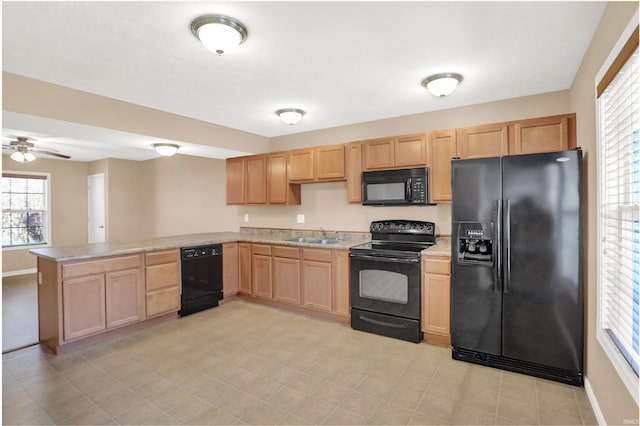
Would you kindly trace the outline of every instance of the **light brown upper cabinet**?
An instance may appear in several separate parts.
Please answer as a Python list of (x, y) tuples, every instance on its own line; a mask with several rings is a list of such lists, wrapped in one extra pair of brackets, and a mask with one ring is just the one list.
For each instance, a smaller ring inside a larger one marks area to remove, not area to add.
[(406, 167), (414, 167), (425, 166), (427, 162), (427, 155), (426, 134), (421, 134), (409, 135), (387, 138), (370, 140), (362, 142), (363, 156), (363, 170), (373, 170)]
[(289, 151), (289, 182), (295, 182), (334, 181), (345, 180), (345, 146), (342, 144), (301, 149)]
[(508, 144), (508, 123), (499, 123), (493, 124), (470, 127), (468, 128), (458, 129), (457, 140), (457, 156), (463, 159), (468, 159), (499, 156), (507, 155), (509, 147)]
[(564, 114), (555, 116), (545, 117), (518, 121), (510, 124), (509, 151), (510, 154), (522, 154), (546, 152), (559, 151), (570, 149), (576, 147), (575, 130), (576, 114)]
[(362, 142), (352, 142), (347, 144), (346, 145), (346, 163), (347, 185), (347, 195), (349, 203), (362, 203)]
[(442, 202), (450, 202), (452, 193), (451, 184), (451, 159), (456, 156), (456, 130), (452, 129), (450, 130), (442, 130), (431, 132), (429, 139), (429, 154), (431, 198), (431, 202), (437, 203)]
[(237, 157), (235, 158), (230, 158), (226, 160), (226, 203), (230, 205), (233, 204), (244, 204), (245, 198), (245, 157)]
[(245, 171), (245, 204), (266, 204), (267, 200), (267, 174), (266, 155), (262, 154), (260, 155), (250, 156), (245, 158), (245, 162), (246, 166)]
[(287, 175), (287, 152), (269, 153), (267, 160), (267, 198), (268, 204), (277, 204), (298, 205), (301, 203), (300, 184), (290, 184)]

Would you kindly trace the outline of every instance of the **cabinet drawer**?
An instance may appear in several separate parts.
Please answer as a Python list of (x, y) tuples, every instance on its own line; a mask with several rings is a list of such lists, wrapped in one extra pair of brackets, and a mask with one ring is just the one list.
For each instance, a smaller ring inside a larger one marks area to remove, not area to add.
[(179, 249), (174, 249), (172, 250), (166, 250), (147, 253), (145, 255), (145, 262), (146, 266), (150, 266), (155, 265), (166, 263), (177, 262), (179, 261)]
[(97, 260), (82, 262), (71, 263), (62, 265), (62, 279), (89, 275), (100, 274), (114, 271), (139, 268), (141, 265), (141, 255), (131, 255), (129, 256), (123, 256), (108, 258), (102, 258)]
[(270, 245), (258, 244), (253, 244), (252, 247), (252, 254), (271, 256), (271, 247)]
[(165, 287), (178, 287), (180, 282), (179, 267), (177, 262), (167, 263), (149, 266), (146, 267), (146, 290), (147, 292), (156, 290)]
[(180, 293), (179, 288), (168, 288), (168, 289), (146, 294), (146, 315), (148, 317), (171, 312), (176, 311), (180, 309)]
[(429, 273), (436, 274), (451, 275), (451, 259), (435, 259), (423, 258), (424, 262), (423, 261), (423, 266), (424, 272)]
[(299, 249), (297, 248), (278, 246), (273, 246), (272, 249), (273, 256), (276, 257), (284, 258), (299, 259)]
[(304, 248), (303, 251), (303, 256), (304, 260), (316, 261), (321, 262), (331, 262), (332, 256), (331, 250), (325, 249), (308, 249)]

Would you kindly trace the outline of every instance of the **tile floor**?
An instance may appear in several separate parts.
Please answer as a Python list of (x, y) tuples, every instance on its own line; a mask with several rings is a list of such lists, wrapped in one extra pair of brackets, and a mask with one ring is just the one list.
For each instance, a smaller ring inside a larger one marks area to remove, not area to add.
[(12, 424), (412, 424), (598, 424), (583, 389), (452, 360), (448, 349), (426, 344), (414, 344), (355, 331), (347, 326), (235, 300), (214, 309), (155, 326), (132, 334), (57, 357), (38, 345), (3, 355), (3, 424)]
[(36, 273), (9, 277), (2, 277), (2, 352), (38, 342), (37, 290)]

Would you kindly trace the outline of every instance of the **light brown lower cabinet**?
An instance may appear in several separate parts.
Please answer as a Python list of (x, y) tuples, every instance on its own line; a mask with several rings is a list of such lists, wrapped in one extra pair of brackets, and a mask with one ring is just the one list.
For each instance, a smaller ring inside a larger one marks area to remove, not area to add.
[(64, 340), (70, 340), (96, 333), (106, 329), (106, 302), (104, 274), (75, 278), (64, 280), (62, 285), (63, 293), (63, 308)]
[(332, 276), (331, 251), (324, 249), (318, 249), (302, 248), (302, 286), (304, 290), (303, 305), (309, 308), (325, 311), (331, 311), (332, 299)]
[(252, 244), (252, 262), (251, 266), (252, 270), (252, 296), (268, 299), (272, 299), (273, 295), (272, 276), (271, 247), (270, 245), (258, 244)]
[(276, 301), (295, 305), (299, 305), (301, 301), (300, 270), (300, 249), (293, 247), (273, 246), (272, 252), (274, 299)]
[(238, 293), (250, 295), (252, 294), (252, 264), (251, 243), (238, 243), (238, 264), (239, 274)]
[(180, 257), (180, 253), (179, 249), (172, 249), (145, 253), (145, 266), (146, 316), (151, 317), (177, 311), (179, 310), (181, 305), (180, 296), (181, 288), (180, 267), (179, 263)]
[(239, 260), (238, 243), (223, 243), (223, 292), (224, 298), (230, 297), (238, 293), (239, 285)]
[(349, 275), (350, 262), (349, 261), (349, 250), (332, 250), (332, 260), (333, 278), (332, 293), (333, 297), (332, 304), (332, 312), (345, 317), (350, 317), (350, 298)]
[(428, 342), (432, 341), (437, 343), (450, 344), (450, 293), (451, 259), (448, 257), (441, 257), (423, 256), (422, 299), (422, 329), (424, 333), (424, 340)]

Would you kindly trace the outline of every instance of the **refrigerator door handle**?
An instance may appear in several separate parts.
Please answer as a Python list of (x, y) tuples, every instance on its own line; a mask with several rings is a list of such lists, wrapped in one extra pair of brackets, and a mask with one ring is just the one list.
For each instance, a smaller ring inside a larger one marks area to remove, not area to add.
[(502, 273), (502, 253), (501, 246), (502, 224), (502, 200), (500, 199), (496, 201), (496, 231), (495, 236), (498, 238), (495, 238), (496, 244), (496, 253), (495, 257), (496, 261), (495, 271), (495, 275), (494, 292), (498, 292), (501, 291)]
[(506, 273), (505, 279), (503, 285), (503, 292), (508, 294), (508, 285), (510, 281), (511, 275), (511, 226), (510, 219), (511, 209), (510, 200), (505, 200), (506, 204), (505, 232), (506, 258)]

